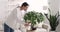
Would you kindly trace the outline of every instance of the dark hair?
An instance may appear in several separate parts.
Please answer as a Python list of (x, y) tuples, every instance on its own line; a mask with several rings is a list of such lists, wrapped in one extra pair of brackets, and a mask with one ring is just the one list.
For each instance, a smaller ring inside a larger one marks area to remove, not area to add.
[(24, 6), (28, 6), (30, 5), (26, 2), (25, 2), (21, 5)]

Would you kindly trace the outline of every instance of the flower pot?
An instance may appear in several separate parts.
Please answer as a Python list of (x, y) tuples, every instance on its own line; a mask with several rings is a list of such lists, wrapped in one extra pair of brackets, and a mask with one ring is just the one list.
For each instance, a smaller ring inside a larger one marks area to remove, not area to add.
[(50, 32), (55, 32), (55, 29), (51, 29)]
[(31, 25), (31, 30), (36, 30), (36, 27), (32, 26)]
[(54, 31), (49, 31), (52, 32), (56, 32)]

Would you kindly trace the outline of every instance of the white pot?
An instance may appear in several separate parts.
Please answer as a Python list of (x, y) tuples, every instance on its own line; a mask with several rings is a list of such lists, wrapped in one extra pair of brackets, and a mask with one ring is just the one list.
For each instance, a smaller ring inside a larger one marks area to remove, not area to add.
[(56, 32), (54, 31), (49, 31), (52, 32)]

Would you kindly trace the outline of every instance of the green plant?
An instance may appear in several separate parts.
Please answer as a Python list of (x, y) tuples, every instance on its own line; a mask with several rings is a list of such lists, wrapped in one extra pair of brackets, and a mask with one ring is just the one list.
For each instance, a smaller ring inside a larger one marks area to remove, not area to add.
[(58, 24), (57, 17), (55, 16), (50, 15), (50, 19), (49, 17), (50, 24), (52, 29), (50, 30), (54, 30), (52, 31), (56, 30), (56, 28)]
[[(50, 13), (50, 17), (49, 18), (46, 16), (50, 23), (51, 29), (53, 31), (55, 31), (58, 24), (57, 17), (58, 19), (58, 15), (56, 18), (56, 15), (51, 15), (51, 11)], [(50, 9), (49, 10), (50, 12)]]
[(36, 25), (37, 23), (36, 22), (40, 23), (41, 22), (44, 20), (44, 17), (42, 13), (34, 12), (36, 11), (33, 11), (26, 13), (24, 17), (25, 22), (29, 22), (26, 20), (29, 20), (32, 26)]

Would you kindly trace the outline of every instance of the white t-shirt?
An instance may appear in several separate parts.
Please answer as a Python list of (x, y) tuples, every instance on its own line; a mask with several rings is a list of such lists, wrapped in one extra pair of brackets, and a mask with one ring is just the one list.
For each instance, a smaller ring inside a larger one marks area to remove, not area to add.
[(25, 23), (23, 18), (26, 12), (27, 11), (21, 10), (19, 9), (21, 8), (17, 8), (17, 15), (18, 23), (19, 23), (17, 28), (18, 30), (18, 26), (20, 28), (21, 32), (26, 32), (26, 29), (24, 25)]
[(24, 21), (24, 19), (23, 18), (26, 12), (27, 11), (21, 10), (19, 9), (21, 8), (17, 8), (17, 17), (20, 23), (23, 23)]
[[(20, 8), (15, 8), (8, 16), (5, 23), (10, 27), (15, 30), (21, 28), (21, 31), (26, 31), (26, 30), (23, 23), (25, 23), (23, 19), (24, 16), (26, 12), (23, 10), (21, 12)], [(20, 28), (20, 26), (21, 26), (21, 27)]]

